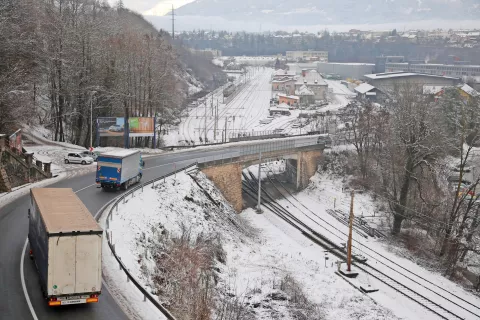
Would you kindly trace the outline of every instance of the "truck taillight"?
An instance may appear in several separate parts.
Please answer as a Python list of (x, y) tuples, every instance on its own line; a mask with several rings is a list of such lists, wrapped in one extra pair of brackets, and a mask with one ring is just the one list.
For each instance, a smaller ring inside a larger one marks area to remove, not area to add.
[(89, 299), (88, 297), (86, 300), (87, 303), (94, 303), (98, 302), (98, 294), (91, 294)]
[(55, 297), (51, 297), (49, 300), (48, 305), (51, 306), (56, 306), (61, 305), (61, 301), (57, 301), (57, 298)]

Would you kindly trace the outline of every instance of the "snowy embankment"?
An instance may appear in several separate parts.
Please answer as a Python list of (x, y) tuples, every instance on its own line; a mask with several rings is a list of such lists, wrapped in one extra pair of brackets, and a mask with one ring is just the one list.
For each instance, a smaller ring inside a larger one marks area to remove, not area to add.
[[(182, 224), (191, 229), (192, 233), (219, 234), (226, 256), (224, 263), (216, 262), (218, 281), (216, 289), (220, 294), (237, 299), (254, 319), (268, 319), (272, 318), (295, 319), (295, 311), (289, 303), (293, 300), (283, 290), (284, 279), (290, 277), (300, 284), (307, 297), (314, 302), (325, 319), (396, 319), (391, 312), (377, 305), (371, 299), (357, 291), (341, 278), (335, 275), (334, 257), (324, 258), (329, 255), (306, 239), (297, 231), (272, 214), (257, 215), (253, 210), (247, 209), (238, 216), (226, 202), (221, 194), (201, 172), (191, 177), (183, 172), (166, 179), (165, 183), (157, 184), (155, 188), (145, 187), (143, 192), (139, 191), (118, 208), (109, 224), (117, 252), (132, 273), (145, 286), (153, 291), (154, 287), (152, 277), (155, 273), (154, 249), (150, 244), (159, 231), (179, 235), (182, 229)], [(110, 268), (119, 268), (114, 263)]]
[[(364, 233), (354, 229), (353, 238), (353, 253), (368, 257), (368, 263), (403, 284), (466, 319), (477, 319), (474, 315), (454, 304), (456, 303), (475, 313), (477, 309), (469, 304), (478, 305), (479, 299), (466, 291), (460, 286), (445, 278), (439, 273), (428, 271), (416, 263), (411, 256), (390, 243), (368, 236)], [(349, 193), (344, 191), (345, 185), (339, 177), (317, 173), (311, 180), (309, 187), (305, 190), (294, 195), (290, 195), (282, 187), (282, 183), (276, 183), (287, 199), (280, 199), (279, 203), (301, 221), (335, 243), (340, 245), (347, 242), (348, 234), (348, 227), (333, 216), (331, 210), (336, 210), (344, 219), (348, 218), (351, 197)], [(424, 308), (373, 277), (361, 272), (359, 277), (354, 280), (354, 284), (366, 286), (370, 285), (381, 290), (370, 295), (376, 302), (392, 310), (399, 317), (409, 319), (438, 319), (433, 313), (427, 312)], [(355, 216), (362, 216), (368, 224), (388, 234), (389, 230), (388, 220), (381, 199), (375, 203), (369, 194), (355, 194), (354, 210)], [(266, 164), (264, 171), (275, 170)], [(250, 170), (258, 170), (256, 166)]]

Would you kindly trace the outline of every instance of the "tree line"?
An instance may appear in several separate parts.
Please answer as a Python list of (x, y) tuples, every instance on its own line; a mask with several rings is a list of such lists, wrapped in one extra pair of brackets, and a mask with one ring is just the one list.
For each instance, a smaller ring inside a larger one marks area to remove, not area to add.
[[(297, 50), (321, 50), (329, 52), (329, 61), (338, 62), (351, 62), (374, 63), (377, 56), (384, 55), (402, 55), (410, 59), (422, 60), (429, 56), (430, 63), (445, 63), (449, 55), (455, 55), (474, 64), (480, 64), (480, 58), (478, 54), (478, 49), (470, 48), (460, 48), (446, 47), (444, 42), (423, 44), (413, 43), (409, 40), (398, 37), (392, 42), (386, 40), (386, 35), (378, 39), (364, 39), (360, 35), (348, 37), (334, 32), (323, 31), (316, 34), (295, 32), (291, 34), (282, 31), (259, 33), (196, 30), (192, 32), (183, 32), (175, 38), (192, 48), (203, 49), (209, 48), (222, 50), (223, 55), (245, 55), (249, 56), (285, 54), (286, 51)], [(390, 33), (396, 36), (395, 30)]]
[(389, 98), (383, 106), (364, 100), (348, 105), (341, 119), (349, 125), (347, 139), (355, 147), (354, 183), (367, 188), (380, 200), (387, 204), (393, 217), (391, 227), (394, 236), (406, 236), (406, 243), (416, 243), (411, 247), (428, 256), (434, 253), (442, 263), (446, 275), (453, 277), (459, 266), (469, 254), (480, 255), (480, 185), (480, 172), (473, 170), (480, 163), (474, 152), (479, 145), (480, 97), (464, 95), (457, 87), (445, 88), (441, 96), (423, 94), (422, 86), (414, 83), (404, 83), (387, 90)]
[[(167, 124), (177, 119), (188, 97), (189, 78), (199, 77), (206, 83), (205, 90), (214, 86), (214, 74), (219, 73), (216, 78), (221, 79), (221, 70), (212, 65), (198, 71), (189, 67), (194, 62), (181, 59), (192, 55), (186, 48), (173, 46), (167, 33), (157, 30), (141, 16), (125, 8), (121, 1), (113, 9), (105, 0), (7, 0), (0, 3), (0, 132), (10, 132), (22, 123), (39, 123), (51, 130), (54, 140), (89, 146), (91, 120), (101, 116), (140, 117), (159, 116), (160, 123)], [(201, 65), (210, 65), (208, 57), (200, 56), (194, 61)]]

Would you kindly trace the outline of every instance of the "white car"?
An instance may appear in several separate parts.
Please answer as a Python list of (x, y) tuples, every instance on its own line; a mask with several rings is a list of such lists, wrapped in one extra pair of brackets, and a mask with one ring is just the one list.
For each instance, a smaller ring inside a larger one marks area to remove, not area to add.
[(68, 155), (64, 158), (64, 162), (67, 164), (72, 163), (76, 163), (84, 165), (88, 164), (92, 164), (94, 161), (94, 159), (92, 157), (85, 155), (81, 153), (68, 153)]

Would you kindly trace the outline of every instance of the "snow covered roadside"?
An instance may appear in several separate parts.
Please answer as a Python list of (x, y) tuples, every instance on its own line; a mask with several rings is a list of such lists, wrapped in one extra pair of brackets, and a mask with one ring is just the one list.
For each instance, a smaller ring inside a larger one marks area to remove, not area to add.
[(0, 193), (0, 209), (8, 204), (25, 195), (29, 193), (31, 188), (36, 188), (45, 187), (49, 185), (60, 181), (68, 175), (64, 172), (58, 175), (57, 177), (40, 181), (39, 182), (26, 184), (13, 189), (11, 192), (5, 193)]
[[(111, 251), (107, 241), (106, 235), (104, 234), (102, 245), (102, 277), (110, 292), (122, 309), (130, 319), (151, 319), (166, 320), (165, 316), (148, 300), (144, 301), (144, 296), (132, 282), (128, 281), (125, 272), (121, 270), (117, 261)], [(102, 216), (100, 217), (99, 222), (103, 229), (106, 230), (106, 222), (107, 214), (112, 206), (111, 205), (104, 209)]]
[[(272, 214), (256, 215), (253, 210), (246, 210), (240, 216), (236, 215), (220, 194), (201, 172), (195, 175), (197, 182), (183, 172), (174, 177), (167, 178), (165, 184), (157, 185), (156, 189), (145, 187), (143, 192), (139, 191), (118, 208), (109, 224), (117, 252), (132, 274), (146, 287), (154, 290), (151, 278), (155, 268), (150, 243), (158, 230), (179, 234), (182, 223), (187, 223), (193, 233), (220, 234), (226, 255), (225, 264), (217, 263), (219, 283), (216, 288), (225, 295), (236, 297), (258, 319), (269, 319), (273, 318), (294, 319), (283, 292), (281, 292), (285, 277), (290, 276), (300, 283), (309, 299), (313, 299), (318, 305), (325, 319), (397, 319), (390, 311), (376, 305), (371, 299), (357, 291), (341, 278), (335, 275), (334, 257), (325, 258), (326, 254), (296, 230), (289, 226)], [(118, 269), (118, 264), (111, 267)]]

